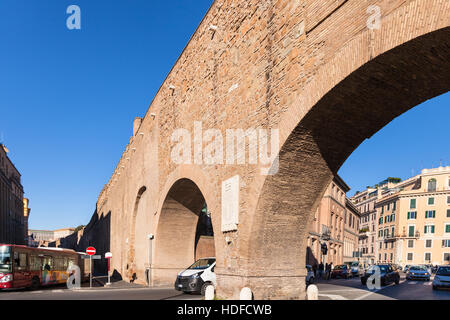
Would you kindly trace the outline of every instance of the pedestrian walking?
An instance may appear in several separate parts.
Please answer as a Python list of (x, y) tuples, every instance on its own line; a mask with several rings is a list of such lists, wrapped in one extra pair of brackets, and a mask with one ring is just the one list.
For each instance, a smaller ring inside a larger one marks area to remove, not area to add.
[(333, 268), (333, 263), (331, 262), (328, 266), (329, 269), (327, 273), (328, 275), (328, 280), (332, 279), (331, 278), (331, 272)]

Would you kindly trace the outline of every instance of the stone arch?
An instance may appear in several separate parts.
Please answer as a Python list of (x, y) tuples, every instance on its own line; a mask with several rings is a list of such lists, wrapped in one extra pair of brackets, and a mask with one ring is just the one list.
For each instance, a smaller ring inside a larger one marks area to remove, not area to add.
[[(424, 34), (397, 46), (364, 63), (345, 77), (308, 108), (306, 105), (299, 106), (309, 111), (301, 113), (298, 106), (293, 107), (287, 119), (278, 126), (285, 130), (279, 134), (284, 141), (279, 153), (279, 169), (278, 174), (265, 178), (254, 215), (250, 233), (250, 239), (247, 253), (248, 259), (244, 272), (253, 276), (244, 278), (244, 284), (252, 288), (260, 298), (282, 297), (287, 298), (304, 298), (305, 255), (307, 231), (315, 210), (327, 186), (347, 158), (365, 139), (369, 138), (396, 117), (423, 102), (448, 91), (450, 87), (449, 43), (450, 35), (450, 28), (446, 27)], [(229, 292), (228, 296), (235, 296), (236, 292)], [(311, 102), (311, 98), (302, 100)]]
[[(127, 275), (129, 279), (135, 278), (137, 283), (146, 283), (145, 270), (148, 266), (149, 256), (149, 249), (147, 241), (143, 240), (147, 234), (151, 232), (151, 227), (150, 214), (146, 212), (147, 206), (144, 197), (147, 189), (146, 186), (142, 186), (137, 193), (132, 216), (129, 243), (129, 248), (127, 265), (128, 265)], [(138, 241), (135, 241), (137, 237)]]
[(157, 222), (154, 245), (152, 268), (152, 285), (172, 284), (175, 281), (177, 273), (184, 269), (195, 261), (195, 250), (197, 225), (199, 216), (206, 201), (202, 192), (195, 182), (187, 178), (179, 178), (169, 189), (162, 203)]

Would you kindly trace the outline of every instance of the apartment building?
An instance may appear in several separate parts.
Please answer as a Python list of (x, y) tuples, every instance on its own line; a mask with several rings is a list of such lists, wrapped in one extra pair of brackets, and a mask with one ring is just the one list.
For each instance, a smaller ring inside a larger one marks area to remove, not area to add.
[(29, 210), (28, 205), (28, 199), (26, 202), (27, 207), (24, 206), (24, 191), (21, 182), (21, 175), (8, 156), (8, 149), (2, 144), (0, 144), (0, 243), (17, 244), (25, 244), (27, 237), (27, 230)]
[(390, 262), (402, 265), (411, 264), (450, 264), (450, 167), (440, 167), (433, 169), (423, 169), (421, 174), (405, 181), (398, 185), (398, 189), (391, 190), (382, 196), (377, 204), (378, 220), (378, 240), (380, 249), (378, 258), (378, 262)]
[(370, 187), (361, 192), (357, 192), (350, 200), (360, 213), (360, 218), (358, 244), (358, 257), (361, 264), (365, 266), (370, 265), (375, 263), (378, 252), (376, 242), (376, 230), (377, 226), (376, 221), (376, 213), (375, 204), (378, 198), (378, 189)]
[[(354, 251), (357, 251), (358, 243), (358, 234), (360, 217), (358, 209), (354, 205), (348, 201), (346, 194), (350, 189), (346, 183), (337, 174), (327, 188), (316, 212), (307, 237), (307, 246), (306, 263), (311, 265), (331, 262), (336, 265), (346, 262), (357, 261), (354, 257)], [(326, 243), (328, 250), (326, 256), (322, 255), (321, 248), (322, 243)]]

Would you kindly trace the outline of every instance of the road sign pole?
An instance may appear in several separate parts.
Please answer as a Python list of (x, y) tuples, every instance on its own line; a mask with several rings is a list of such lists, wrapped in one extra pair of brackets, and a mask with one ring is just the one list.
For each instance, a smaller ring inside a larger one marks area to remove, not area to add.
[(108, 285), (110, 285), (110, 260), (108, 257)]
[(90, 288), (92, 288), (92, 254), (90, 257)]

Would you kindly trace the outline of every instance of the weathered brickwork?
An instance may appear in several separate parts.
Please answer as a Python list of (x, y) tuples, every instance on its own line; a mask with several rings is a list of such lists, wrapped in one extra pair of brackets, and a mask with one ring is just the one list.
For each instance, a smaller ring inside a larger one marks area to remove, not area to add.
[[(314, 0), (246, 0), (216, 0), (159, 90), (142, 121), (135, 121), (134, 132), (112, 177), (99, 196), (97, 210), (99, 217), (110, 214), (110, 247), (113, 254), (112, 267), (126, 279), (136, 272), (137, 282), (145, 282), (144, 271), (152, 263), (152, 284), (173, 283), (177, 272), (194, 260), (194, 240), (197, 215), (206, 200), (214, 225), (218, 280), (217, 295), (226, 298), (237, 298), (242, 287), (249, 286), (257, 299), (304, 299), (304, 263), (307, 227), (327, 185), (344, 161), (359, 144), (397, 116), (421, 102), (447, 91), (449, 87), (449, 22), (450, 2), (446, 0), (381, 1), (351, 0), (332, 1)], [(225, 135), (225, 129), (276, 128), (280, 133), (280, 168), (277, 175), (261, 176), (258, 165), (176, 165), (170, 158), (173, 143), (170, 138), (175, 129), (184, 128), (193, 133), (194, 121), (201, 121), (204, 130), (211, 128), (218, 129)], [(221, 233), (221, 182), (235, 175), (240, 175), (239, 212), (239, 226), (236, 232)], [(370, 15), (366, 9), (371, 5), (378, 5), (382, 14), (380, 29), (368, 29), (366, 23)], [(150, 253), (147, 235), (151, 233), (155, 235)]]

